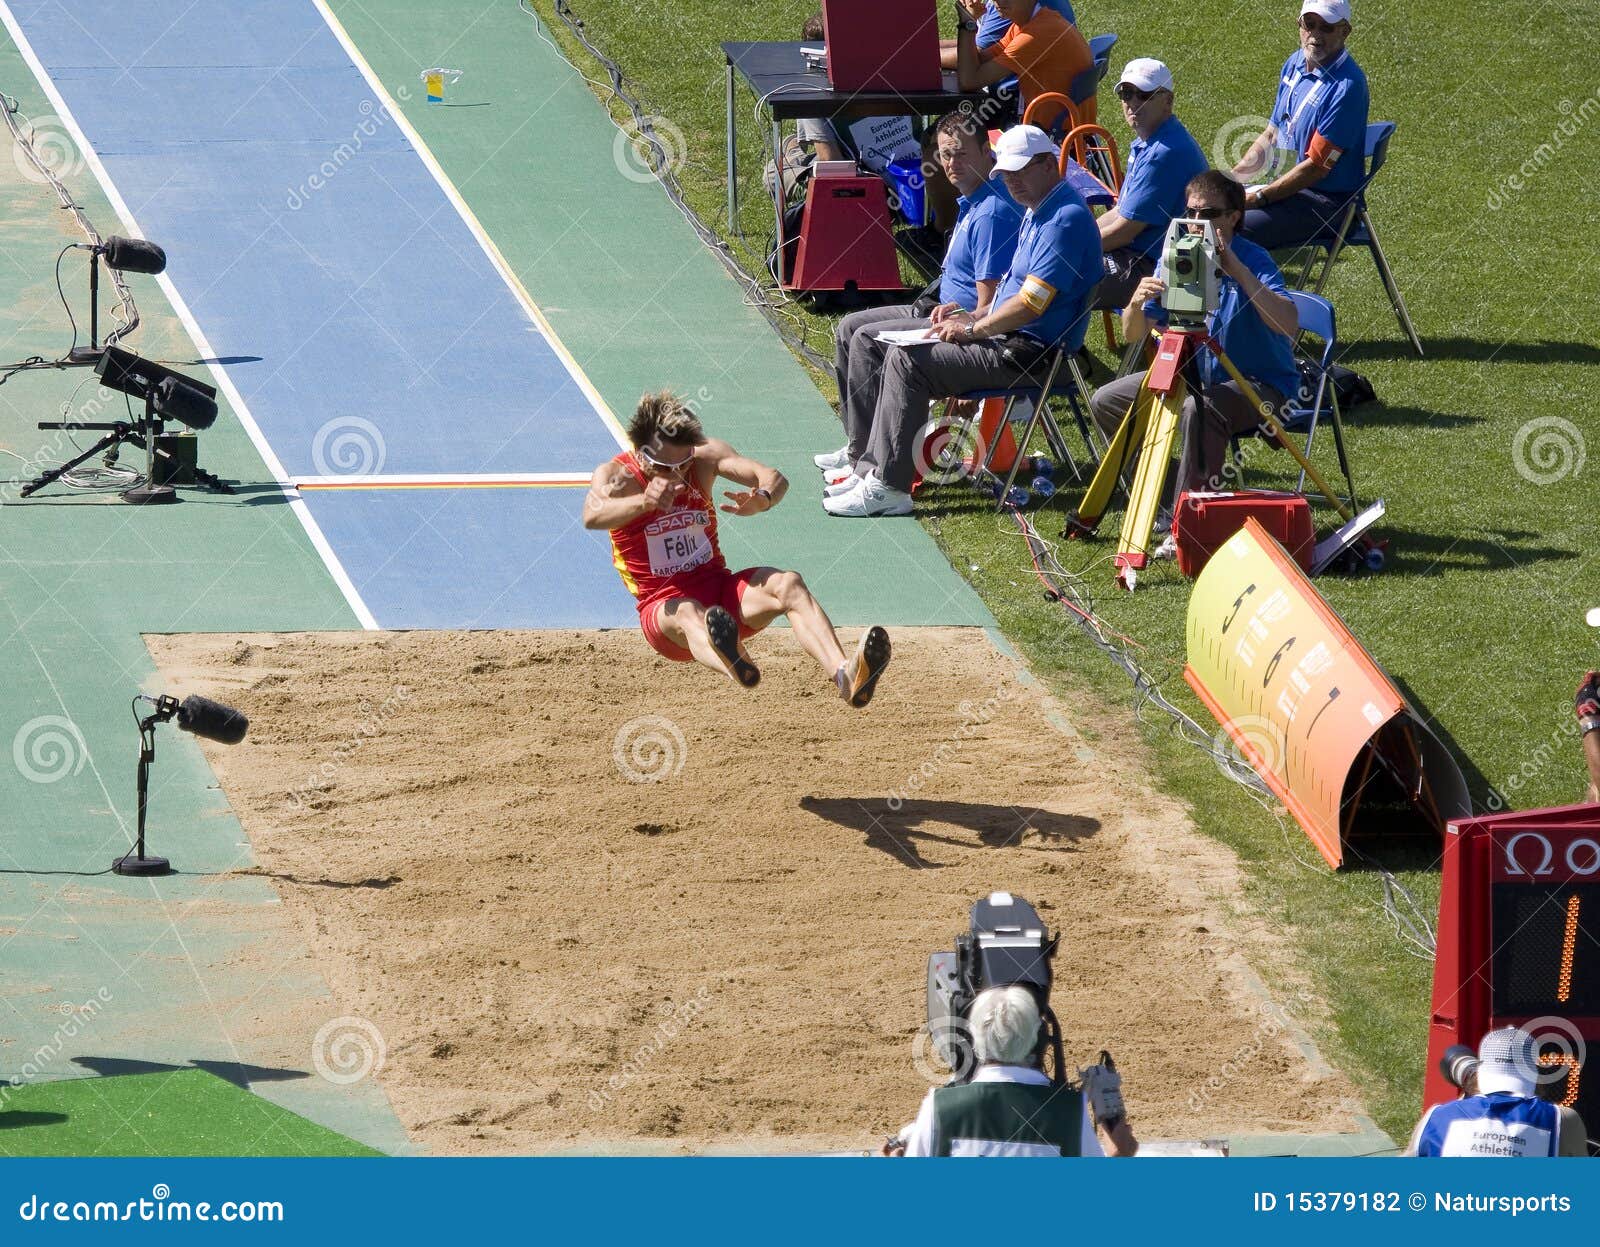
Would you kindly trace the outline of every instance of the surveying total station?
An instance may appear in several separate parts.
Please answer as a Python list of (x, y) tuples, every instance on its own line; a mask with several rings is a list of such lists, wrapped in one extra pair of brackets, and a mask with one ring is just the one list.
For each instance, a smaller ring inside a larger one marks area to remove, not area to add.
[(1138, 455), (1114, 562), (1118, 584), (1131, 591), (1150, 558), (1150, 541), (1189, 387), (1200, 392), (1199, 360), (1202, 349), (1211, 353), (1260, 414), (1263, 431), (1289, 452), (1344, 522), (1342, 546), (1358, 540), (1364, 527), (1300, 450), (1292, 443), (1271, 408), (1232, 363), (1208, 328), (1208, 318), (1218, 307), (1221, 275), (1218, 244), (1213, 222), (1199, 218), (1175, 218), (1169, 225), (1163, 251), (1162, 276), (1166, 285), (1161, 301), (1170, 324), (1159, 336), (1155, 357), (1134, 400), (1110, 442), (1077, 512), (1068, 520), (1067, 537), (1089, 536), (1096, 530), (1125, 467)]

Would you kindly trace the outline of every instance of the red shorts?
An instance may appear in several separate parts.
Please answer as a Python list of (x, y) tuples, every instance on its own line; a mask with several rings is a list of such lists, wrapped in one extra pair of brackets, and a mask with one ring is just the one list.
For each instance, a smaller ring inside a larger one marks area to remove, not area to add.
[(661, 607), (678, 597), (693, 600), (708, 608), (719, 605), (726, 609), (738, 623), (740, 640), (744, 640), (758, 631), (746, 625), (741, 612), (742, 598), (756, 568), (745, 568), (735, 573), (726, 569), (692, 572), (674, 580), (668, 588), (659, 592), (648, 601), (640, 603), (638, 609), (641, 627), (646, 640), (657, 653), (670, 660), (684, 662), (693, 661), (693, 654), (670, 640), (662, 630), (660, 622)]

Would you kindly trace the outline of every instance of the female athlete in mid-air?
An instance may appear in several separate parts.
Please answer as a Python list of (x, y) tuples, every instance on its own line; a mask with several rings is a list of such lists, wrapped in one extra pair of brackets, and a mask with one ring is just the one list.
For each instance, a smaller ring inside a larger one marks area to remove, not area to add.
[(801, 646), (820, 664), (852, 707), (866, 706), (890, 657), (890, 641), (883, 627), (869, 628), (848, 660), (827, 615), (796, 572), (764, 566), (729, 572), (719, 547), (713, 488), (719, 476), (744, 488), (725, 492), (724, 512), (747, 518), (776, 507), (788, 488), (781, 472), (738, 454), (729, 444), (706, 436), (696, 415), (676, 396), (664, 392), (643, 397), (627, 430), (632, 447), (596, 468), (583, 509), (584, 527), (610, 532), (615, 565), (636, 601), (646, 641), (660, 654), (675, 661), (698, 660), (750, 689), (761, 678), (743, 642), (785, 614)]

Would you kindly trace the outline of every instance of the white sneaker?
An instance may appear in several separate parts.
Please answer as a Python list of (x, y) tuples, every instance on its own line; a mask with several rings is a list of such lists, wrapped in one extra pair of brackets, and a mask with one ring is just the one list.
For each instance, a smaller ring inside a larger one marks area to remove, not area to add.
[(830, 498), (838, 497), (855, 490), (862, 484), (862, 478), (850, 473), (839, 478), (826, 485), (824, 489), (824, 498)]
[(1153, 552), (1151, 558), (1158, 561), (1175, 560), (1177, 556), (1177, 549), (1175, 537), (1169, 533)]
[(813, 461), (817, 468), (824, 471), (848, 469), (851, 465), (847, 446), (836, 451), (814, 456)]
[(830, 469), (823, 472), (824, 485), (831, 486), (836, 485), (859, 478), (859, 474), (851, 467), (839, 469)]
[(846, 517), (906, 516), (912, 513), (913, 501), (910, 493), (888, 487), (873, 473), (869, 473), (855, 489), (835, 497), (824, 499), (823, 506), (830, 515)]

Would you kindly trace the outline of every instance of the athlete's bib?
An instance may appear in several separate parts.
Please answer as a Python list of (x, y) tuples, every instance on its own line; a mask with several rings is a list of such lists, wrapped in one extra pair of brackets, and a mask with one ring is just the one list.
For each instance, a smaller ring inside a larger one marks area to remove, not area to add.
[(694, 507), (659, 516), (645, 525), (644, 532), (650, 572), (653, 576), (666, 577), (678, 575), (708, 563), (713, 558), (713, 547), (709, 535), (710, 517), (706, 511)]

